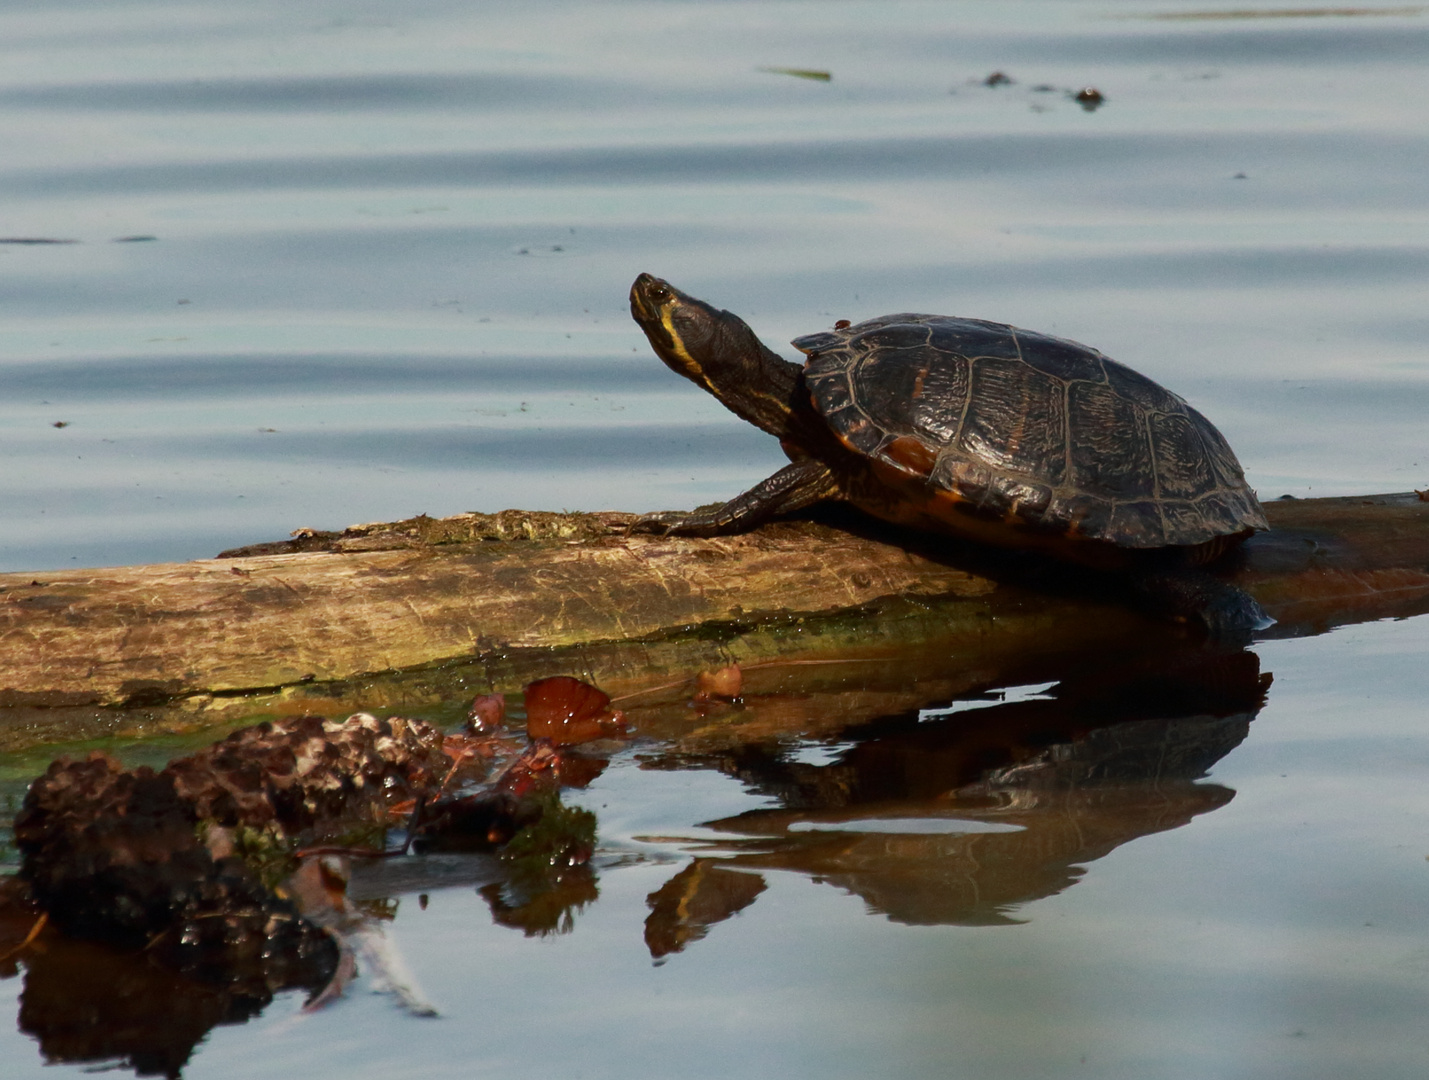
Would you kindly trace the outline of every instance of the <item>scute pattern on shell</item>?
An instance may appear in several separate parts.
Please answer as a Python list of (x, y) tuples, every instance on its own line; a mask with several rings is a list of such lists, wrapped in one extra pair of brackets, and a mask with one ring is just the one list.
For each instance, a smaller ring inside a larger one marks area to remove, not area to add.
[[(808, 354), (804, 382), (835, 435), (855, 454), (909, 472), (909, 461), (928, 460), (927, 483), (932, 491), (947, 491), (969, 506), (1054, 534), (1072, 534), (1134, 548), (1189, 546), (1269, 526), (1232, 451), (1215, 427), (1180, 397), (1095, 350), (1070, 341), (983, 320), (903, 313), (797, 339), (792, 344)], [(923, 443), (922, 453), (909, 446), (909, 438)]]

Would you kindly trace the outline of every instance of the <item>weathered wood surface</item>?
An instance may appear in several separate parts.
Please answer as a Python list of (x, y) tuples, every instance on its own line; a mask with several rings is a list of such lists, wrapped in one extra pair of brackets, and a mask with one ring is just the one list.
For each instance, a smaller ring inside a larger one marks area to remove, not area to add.
[[(265, 546), (275, 552), (144, 567), (0, 575), (0, 746), (131, 728), (145, 716), (170, 725), (179, 713), (194, 719), (317, 704), (331, 696), (336, 707), (430, 700), (556, 669), (584, 672), (615, 692), (651, 686), (694, 665), (732, 659), (750, 663), (820, 657), (869, 660), (919, 648), (960, 651), (968, 668), (993, 666), (996, 659), (1148, 631), (1138, 616), (1062, 579), (1028, 581), (1018, 570), (910, 550), (871, 531), (806, 522), (779, 523), (747, 535), (705, 540), (623, 534), (629, 516), (505, 513), (362, 527)], [(1234, 576), (1281, 621), (1279, 633), (1313, 633), (1332, 624), (1429, 611), (1429, 502), (1412, 494), (1275, 502), (1266, 507), (1276, 530), (1251, 541)]]

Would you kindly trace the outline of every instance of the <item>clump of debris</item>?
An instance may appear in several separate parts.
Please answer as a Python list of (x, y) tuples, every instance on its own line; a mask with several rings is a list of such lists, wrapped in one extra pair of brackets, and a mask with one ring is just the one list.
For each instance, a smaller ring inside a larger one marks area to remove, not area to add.
[[(449, 735), (424, 721), (359, 713), (340, 721), (311, 716), (262, 723), (239, 731), (158, 771), (146, 766), (128, 770), (105, 752), (57, 760), (32, 784), (13, 828), (23, 863), (8, 900), (31, 907), (39, 928), (45, 923), (67, 937), (139, 952), (204, 983), (243, 987), (245, 996), (268, 999), (279, 990), (304, 987), (317, 996), (340, 975), (344, 946), (331, 918), (305, 904), (298, 870), (323, 856), (382, 858), (405, 853), (412, 844), (494, 851), (537, 825), (558, 805), (558, 788), (586, 782), (605, 764), (571, 753), (573, 744), (623, 735), (624, 718), (604, 693), (578, 680), (558, 677), (527, 687), (528, 732), (511, 732), (489, 695), (481, 698), (466, 731)], [(588, 860), (594, 845), (594, 820), (563, 808), (561, 836), (544, 838), (542, 859), (553, 866), (575, 866)], [(392, 827), (405, 828), (405, 843), (388, 847)]]

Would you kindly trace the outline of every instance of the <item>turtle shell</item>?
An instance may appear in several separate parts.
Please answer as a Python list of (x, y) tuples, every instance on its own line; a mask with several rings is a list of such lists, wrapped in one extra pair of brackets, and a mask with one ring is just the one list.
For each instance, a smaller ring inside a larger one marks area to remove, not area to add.
[(1215, 427), (1177, 395), (1095, 350), (1074, 342), (982, 320), (904, 313), (796, 339), (793, 344), (808, 355), (804, 377), (814, 403), (839, 441), (866, 461), (885, 491), (885, 511), (921, 492), (917, 514), (949, 522), (968, 513), (1045, 536), (1099, 540), (1129, 548), (1195, 546), (1269, 526), (1233, 452)]

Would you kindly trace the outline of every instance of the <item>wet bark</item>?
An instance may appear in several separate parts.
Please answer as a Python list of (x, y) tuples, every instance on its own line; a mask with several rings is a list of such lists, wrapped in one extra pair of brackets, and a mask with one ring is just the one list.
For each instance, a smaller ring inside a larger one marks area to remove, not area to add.
[[(617, 694), (635, 692), (723, 662), (887, 661), (919, 651), (956, 652), (967, 669), (986, 669), (1002, 658), (1153, 633), (1107, 579), (1034, 560), (1003, 557), (933, 539), (900, 534), (850, 516), (772, 524), (746, 535), (709, 539), (624, 535), (630, 515), (503, 514), (409, 521), (306, 536), (184, 564), (0, 575), (0, 748), (75, 737), (199, 725), (260, 713), (432, 704), (478, 690), (518, 688), (527, 679), (564, 671), (587, 676)], [(1280, 622), (1276, 634), (1314, 633), (1336, 624), (1429, 611), (1429, 502), (1410, 494), (1275, 502), (1266, 507), (1275, 530), (1252, 540), (1226, 575), (1252, 593)]]

